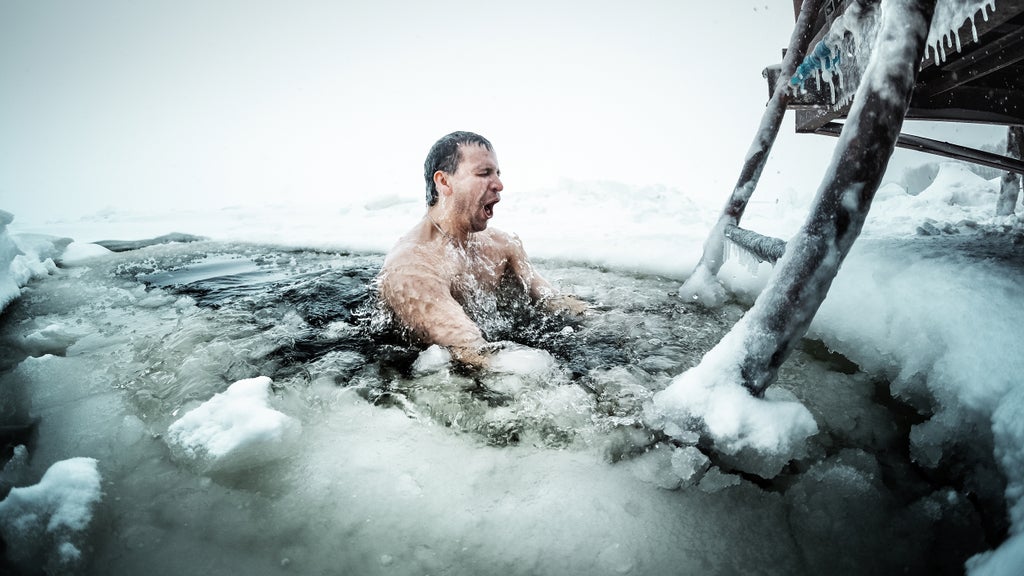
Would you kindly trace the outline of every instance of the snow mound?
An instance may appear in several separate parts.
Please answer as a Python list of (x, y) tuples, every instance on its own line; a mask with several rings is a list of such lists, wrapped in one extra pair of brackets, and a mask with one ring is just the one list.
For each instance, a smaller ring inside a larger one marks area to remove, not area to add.
[(13, 221), (13, 215), (0, 209), (0, 310), (4, 309), (8, 304), (20, 295), (20, 286), (11, 270), (11, 265), (20, 252), (7, 231), (7, 225)]
[(951, 162), (939, 163), (938, 172), (932, 184), (922, 191), (918, 196), (918, 200), (930, 205), (937, 204), (964, 206), (994, 206), (996, 202), (996, 196), (998, 192), (998, 184), (985, 179), (971, 171), (966, 164)]
[(81, 242), (71, 242), (62, 255), (60, 263), (65, 265), (72, 266), (81, 265), (94, 258), (100, 257), (111, 254), (112, 251), (97, 244)]
[(176, 457), (189, 463), (204, 473), (239, 471), (271, 462), (287, 455), (301, 432), (300, 422), (269, 407), (270, 378), (262, 376), (237, 381), (223, 393), (214, 395), (211, 399), (187, 413), (168, 427), (166, 442)]
[(698, 366), (693, 367), (674, 379), (669, 387), (655, 395), (646, 413), (651, 425), (661, 428), (670, 436), (686, 441), (692, 438), (691, 430), (695, 429), (712, 441), (715, 450), (729, 466), (767, 478), (775, 477), (789, 461), (806, 455), (807, 440), (819, 430), (809, 410), (785, 391), (777, 388), (769, 388), (764, 399), (753, 397), (741, 384), (740, 370), (736, 359), (740, 357), (729, 343), (739, 340), (734, 335), (740, 332), (735, 330), (723, 339), (722, 344), (709, 352)]
[(20, 289), (33, 279), (53, 274), (58, 269), (53, 259), (59, 256), (70, 242), (70, 239), (41, 235), (21, 235), (11, 236), (6, 227), (14, 221), (14, 215), (0, 209), (0, 312), (20, 295)]
[(101, 477), (97, 469), (97, 460), (90, 458), (74, 458), (53, 463), (37, 485), (20, 488), (14, 488), (0, 504), (0, 531), (6, 544), (8, 559), (18, 568), (37, 570), (44, 564), (47, 573), (60, 573), (74, 569), (81, 557), (81, 540), (92, 518), (95, 505), (101, 500)]
[(700, 267), (690, 276), (678, 290), (679, 296), (687, 301), (697, 302), (708, 308), (715, 308), (720, 306), (724, 303), (728, 296), (727, 292), (715, 275), (711, 274), (706, 268)]

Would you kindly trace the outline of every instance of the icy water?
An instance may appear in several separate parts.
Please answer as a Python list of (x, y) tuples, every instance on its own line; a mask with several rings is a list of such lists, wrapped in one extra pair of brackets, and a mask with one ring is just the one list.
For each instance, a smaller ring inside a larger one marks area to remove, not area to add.
[[(907, 456), (909, 426), (928, 417), (891, 401), (886, 386), (819, 344), (808, 341), (784, 367), (774, 393), (796, 396), (812, 411), (820, 429), (807, 456), (771, 480), (736, 472), (721, 462), (695, 437), (696, 447), (674, 445), (644, 423), (644, 403), (708, 351), (744, 312), (736, 302), (713, 312), (691, 306), (674, 295), (679, 281), (542, 262), (538, 268), (554, 284), (595, 304), (596, 314), (580, 319), (544, 315), (514, 298), (503, 303), (513, 312), (484, 321), (490, 339), (505, 341), (493, 371), (469, 373), (450, 366), (439, 349), (422, 350), (403, 341), (373, 303), (371, 284), (383, 257), (203, 242), (157, 246), (107, 256), (35, 283), (4, 313), (0, 416), (10, 425), (40, 420), (27, 442), (29, 462), (12, 461), (0, 477), (0, 488), (32, 484), (52, 462), (81, 455), (98, 458), (105, 493), (72, 572), (89, 574), (960, 574), (964, 559), (999, 542), (1005, 532), (999, 503), (972, 492), (965, 474), (922, 472)], [(168, 425), (238, 380), (256, 376), (273, 378), (272, 407), (300, 421), (302, 433), (285, 454), (259, 466), (204, 470), (174, 455), (165, 440)], [(17, 565), (5, 570), (29, 573), (40, 566)]]

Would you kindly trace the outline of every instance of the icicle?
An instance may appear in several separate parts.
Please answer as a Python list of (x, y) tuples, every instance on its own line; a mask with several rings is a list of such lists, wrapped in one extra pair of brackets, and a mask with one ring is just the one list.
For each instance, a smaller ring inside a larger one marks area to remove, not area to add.
[(939, 65), (947, 59), (946, 47), (959, 53), (963, 50), (962, 42), (958, 31), (969, 21), (971, 26), (972, 39), (976, 44), (979, 40), (976, 23), (976, 16), (979, 10), (986, 23), (989, 19), (989, 12), (995, 12), (996, 0), (938, 0), (927, 41), (928, 50), (932, 50), (932, 55), (936, 65)]

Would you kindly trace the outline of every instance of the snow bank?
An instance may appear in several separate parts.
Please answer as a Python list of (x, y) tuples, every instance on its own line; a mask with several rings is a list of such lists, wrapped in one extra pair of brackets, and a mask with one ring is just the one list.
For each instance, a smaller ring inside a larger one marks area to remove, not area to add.
[[(1021, 430), (1020, 374), (1024, 373), (1024, 357), (1008, 346), (1022, 339), (1024, 289), (1018, 265), (1007, 259), (1021, 225), (1017, 218), (994, 218), (994, 184), (980, 178), (955, 163), (941, 164), (934, 183), (916, 197), (891, 191), (874, 210), (892, 224), (889, 233), (928, 235), (933, 238), (917, 240), (913, 249), (902, 249), (893, 239), (879, 238), (882, 227), (875, 223), (873, 238), (863, 238), (856, 244), (810, 328), (810, 334), (859, 364), (863, 370), (889, 378), (893, 395), (931, 417), (913, 428), (910, 436), (912, 457), (921, 465), (933, 469), (962, 464), (962, 445), (977, 444), (975, 436), (987, 437), (985, 427), (990, 426), (995, 456), (1009, 482), (1006, 491), (1013, 536), (994, 553), (977, 557), (969, 565), (972, 574), (1016, 575), (1024, 549), (1021, 477), (1024, 471), (1024, 434)], [(932, 217), (937, 224), (925, 231), (925, 226)], [(972, 482), (988, 483), (981, 475)]]
[(14, 242), (10, 237), (7, 231), (7, 225), (13, 221), (13, 215), (0, 209), (0, 310), (2, 310), (20, 294), (20, 285), (17, 281), (12, 270), (12, 264), (15, 258), (20, 252)]
[(14, 221), (14, 215), (0, 209), (0, 312), (20, 295), (20, 289), (33, 279), (54, 273), (57, 267), (54, 261), (71, 241), (70, 239), (34, 234), (29, 234), (12, 236), (6, 227)]
[(206, 473), (237, 471), (267, 463), (287, 455), (300, 434), (301, 426), (298, 421), (270, 407), (269, 402), (271, 379), (265, 376), (236, 381), (225, 391), (187, 413), (168, 427), (166, 442), (176, 456)]
[(1020, 418), (1024, 411), (1024, 388), (1018, 387), (1004, 397), (1001, 403), (992, 416), (993, 428), (996, 445), (996, 455), (1007, 479), (1006, 497), (1009, 504), (1009, 513), (1011, 521), (1011, 535), (997, 550), (973, 557), (967, 564), (970, 576), (1007, 576), (1018, 574), (1024, 564), (1024, 418)]
[(37, 564), (40, 558), (47, 558), (45, 569), (48, 573), (62, 573), (74, 567), (81, 557), (81, 541), (92, 519), (94, 509), (101, 499), (101, 477), (97, 469), (97, 460), (90, 458), (74, 458), (54, 463), (46, 472), (38, 484), (21, 488), (14, 488), (0, 504), (0, 531), (7, 546), (7, 556), (16, 567), (36, 571), (41, 567)]

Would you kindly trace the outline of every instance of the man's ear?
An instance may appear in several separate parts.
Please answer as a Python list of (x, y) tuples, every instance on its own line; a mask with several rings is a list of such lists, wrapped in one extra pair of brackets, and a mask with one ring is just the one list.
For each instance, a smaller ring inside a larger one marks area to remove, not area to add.
[(440, 194), (447, 195), (451, 194), (452, 190), (449, 184), (448, 174), (438, 169), (433, 176), (433, 180), (436, 188)]

